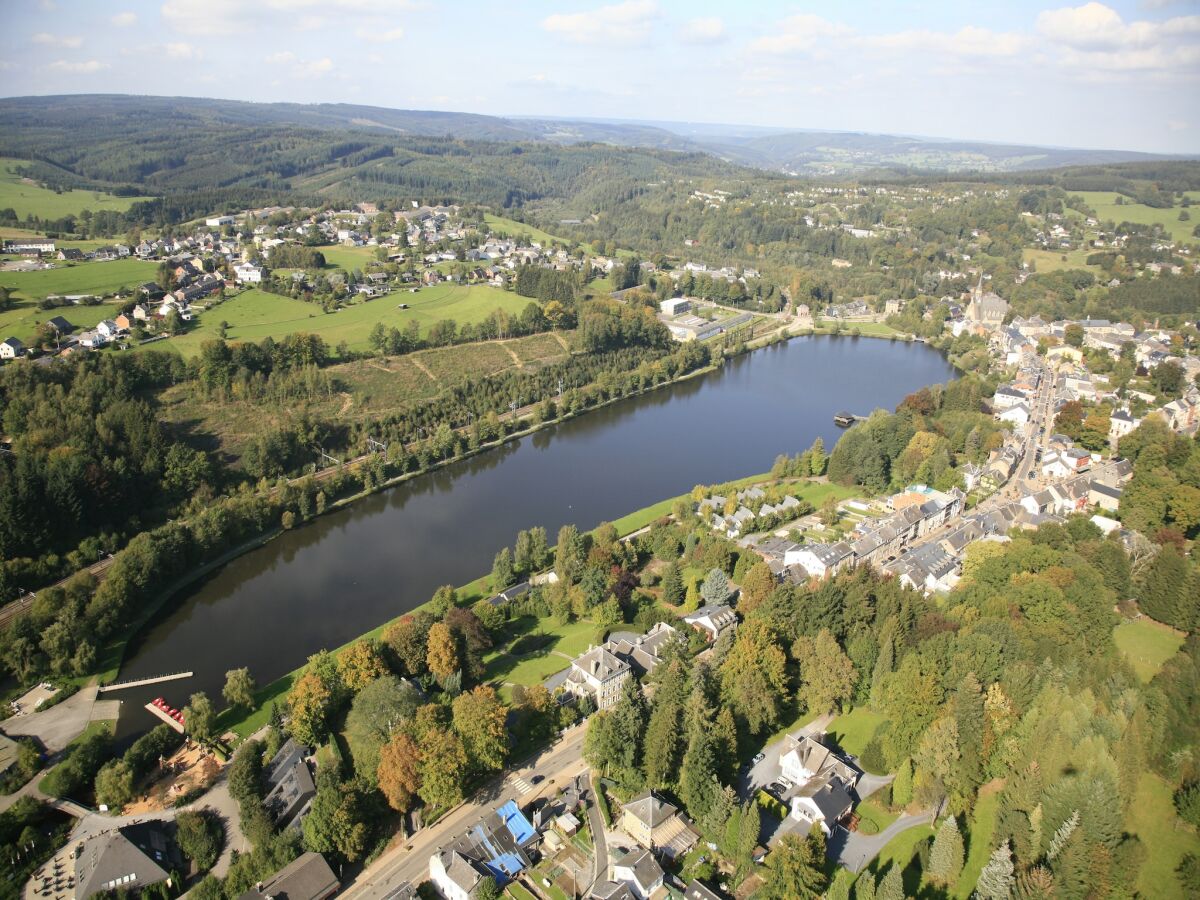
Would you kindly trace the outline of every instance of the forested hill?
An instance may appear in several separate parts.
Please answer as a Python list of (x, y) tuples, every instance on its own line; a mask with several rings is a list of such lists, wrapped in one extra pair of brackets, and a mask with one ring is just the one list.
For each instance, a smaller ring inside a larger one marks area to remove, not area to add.
[(847, 176), (877, 170), (1002, 173), (1066, 166), (1161, 160), (1167, 157), (1123, 151), (1036, 147), (852, 132), (828, 132), (605, 120), (516, 118), (443, 111), (404, 110), (348, 104), (253, 103), (213, 99), (116, 95), (67, 95), (0, 99), (0, 127), (7, 145), (10, 138), (25, 146), (63, 128), (109, 131), (117, 126), (133, 133), (165, 121), (190, 129), (220, 130), (231, 127), (264, 127), (364, 131), (392, 137), (442, 137), (473, 141), (495, 141), (557, 145), (584, 143), (706, 154), (732, 163), (811, 176)]
[[(729, 175), (742, 170), (706, 154), (583, 143), (559, 145), (541, 141), (512, 142), (512, 135), (488, 131), (489, 118), (451, 115), (456, 120), (482, 119), (477, 134), (507, 141), (406, 134), (367, 125), (360, 107), (311, 107), (103, 96), (0, 100), (0, 156), (37, 161), (27, 173), (49, 186), (103, 188), (119, 193), (165, 196), (174, 204), (192, 202), (195, 216), (227, 205), (312, 200), (422, 199), (431, 202), (474, 202), (503, 208), (542, 198), (580, 199), (584, 207), (608, 194), (626, 195), (654, 181), (705, 175)], [(413, 113), (429, 131), (445, 130), (436, 113)], [(295, 110), (303, 125), (286, 121), (285, 110)]]

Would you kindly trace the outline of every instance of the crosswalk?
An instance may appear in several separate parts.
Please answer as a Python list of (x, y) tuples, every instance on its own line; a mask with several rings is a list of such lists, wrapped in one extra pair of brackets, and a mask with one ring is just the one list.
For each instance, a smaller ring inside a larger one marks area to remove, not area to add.
[(522, 796), (524, 796), (533, 790), (532, 785), (528, 783), (525, 779), (517, 775), (513, 774), (506, 779), (518, 792)]

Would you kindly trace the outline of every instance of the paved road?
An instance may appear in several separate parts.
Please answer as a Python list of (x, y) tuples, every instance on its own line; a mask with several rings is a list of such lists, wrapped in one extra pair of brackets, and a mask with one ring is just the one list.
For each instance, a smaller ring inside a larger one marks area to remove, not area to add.
[(855, 873), (859, 872), (873, 860), (892, 838), (905, 831), (918, 826), (930, 824), (932, 817), (931, 813), (926, 812), (915, 815), (902, 816), (882, 831), (875, 835), (865, 835), (860, 832), (850, 832), (843, 828), (837, 828), (827, 841), (828, 855), (836, 859), (837, 863)]
[[(524, 765), (495, 778), (469, 801), (455, 809), (431, 826), (416, 833), (411, 838), (385, 853), (341, 892), (341, 897), (357, 900), (381, 900), (405, 882), (417, 883), (427, 877), (429, 857), (438, 847), (460, 835), (488, 811), (510, 800), (524, 804), (538, 797), (551, 794), (565, 782), (588, 770), (581, 757), (586, 727), (586, 723), (572, 729), (555, 744)], [(544, 780), (535, 789), (530, 786), (534, 774), (543, 776)]]
[(591, 791), (588, 807), (589, 826), (592, 834), (594, 845), (594, 860), (592, 880), (588, 887), (587, 894), (597, 882), (608, 878), (609, 866), (609, 860), (607, 844), (607, 835), (597, 799), (599, 791), (594, 773), (589, 772), (589, 783)]

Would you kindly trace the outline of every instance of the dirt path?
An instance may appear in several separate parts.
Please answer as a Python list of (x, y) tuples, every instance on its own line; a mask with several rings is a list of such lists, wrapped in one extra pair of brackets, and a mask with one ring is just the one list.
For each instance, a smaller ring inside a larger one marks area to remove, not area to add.
[(551, 331), (550, 333), (553, 338), (562, 346), (563, 350), (570, 352), (570, 347), (563, 337), (556, 331)]
[(497, 342), (510, 356), (517, 368), (524, 368), (524, 363), (513, 349), (505, 342)]
[(439, 379), (429, 370), (427, 366), (414, 355), (410, 355), (409, 358), (418, 369), (430, 378), (433, 382), (438, 383)]

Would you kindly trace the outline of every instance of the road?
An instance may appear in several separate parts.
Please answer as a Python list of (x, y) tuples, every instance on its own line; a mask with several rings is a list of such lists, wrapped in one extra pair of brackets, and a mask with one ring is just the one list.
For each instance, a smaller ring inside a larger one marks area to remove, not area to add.
[[(588, 770), (581, 756), (587, 727), (585, 723), (571, 729), (556, 743), (525, 763), (496, 777), (467, 802), (457, 807), (433, 824), (386, 852), (341, 892), (341, 897), (359, 900), (382, 900), (406, 882), (416, 884), (428, 877), (429, 856), (444, 844), (457, 837), (489, 811), (510, 800), (525, 804), (539, 797), (552, 795), (558, 786)], [(529, 787), (534, 774), (544, 777), (536, 789)]]

